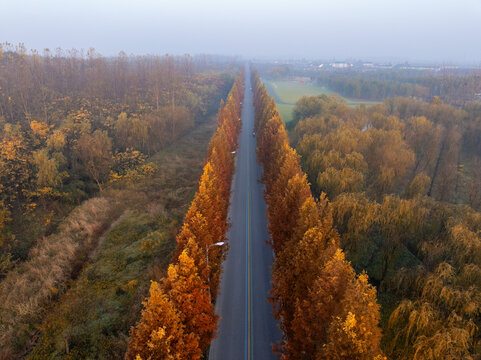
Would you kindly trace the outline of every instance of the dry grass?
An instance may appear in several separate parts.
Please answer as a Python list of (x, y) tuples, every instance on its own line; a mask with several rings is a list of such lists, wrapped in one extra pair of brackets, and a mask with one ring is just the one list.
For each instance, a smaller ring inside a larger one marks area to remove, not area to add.
[(0, 359), (2, 352), (8, 353), (13, 345), (15, 351), (24, 346), (21, 342), (24, 338), (23, 334), (30, 332), (34, 326), (41, 318), (45, 308), (51, 300), (63, 292), (76, 269), (77, 264), (83, 261), (102, 231), (112, 218), (115, 208), (111, 202), (104, 198), (95, 198), (85, 202), (71, 213), (60, 227), (58, 233), (42, 239), (31, 251), (28, 260), (10, 272), (0, 284)]

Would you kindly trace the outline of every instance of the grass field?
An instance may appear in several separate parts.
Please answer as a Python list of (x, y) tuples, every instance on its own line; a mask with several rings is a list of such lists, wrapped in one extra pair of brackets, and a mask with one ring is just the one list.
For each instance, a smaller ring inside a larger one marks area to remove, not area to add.
[[(278, 110), (285, 123), (292, 121), (292, 111), (295, 107), (295, 103), (303, 96), (316, 96), (324, 94), (329, 95), (334, 93), (334, 92), (323, 86), (310, 82), (303, 83), (299, 81), (284, 80), (272, 81), (263, 80), (270, 95), (275, 99)], [(348, 106), (357, 106), (361, 104), (372, 105), (377, 104), (380, 102), (357, 100), (341, 97), (345, 100)]]
[(295, 106), (296, 105), (290, 104), (282, 104), (276, 103), (278, 111), (282, 118), (285, 123), (288, 123), (293, 120), (293, 113), (292, 113)]

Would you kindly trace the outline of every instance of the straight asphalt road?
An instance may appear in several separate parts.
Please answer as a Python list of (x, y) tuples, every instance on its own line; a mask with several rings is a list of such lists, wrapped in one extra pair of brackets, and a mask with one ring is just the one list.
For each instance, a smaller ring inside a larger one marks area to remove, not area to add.
[(242, 130), (240, 136), (236, 164), (236, 172), (233, 179), (229, 216), (232, 225), (227, 235), (229, 240), (229, 251), (223, 265), (223, 272), (216, 304), (216, 313), (221, 317), (218, 324), (217, 335), (210, 346), (209, 360), (265, 360), (276, 359), (271, 347), (281, 339), (281, 332), (272, 314), (272, 307), (267, 301), (271, 284), (272, 249), (265, 243), (268, 238), (266, 211), (266, 206), (263, 196), (263, 185), (259, 182), (262, 173), (255, 154), (256, 140), (253, 134), (254, 120), (253, 94), (251, 88), (249, 70), (246, 66), (245, 93), (242, 110)]

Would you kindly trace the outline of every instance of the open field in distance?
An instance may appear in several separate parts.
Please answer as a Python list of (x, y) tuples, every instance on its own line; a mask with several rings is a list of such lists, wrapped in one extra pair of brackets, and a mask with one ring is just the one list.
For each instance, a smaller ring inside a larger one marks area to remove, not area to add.
[[(306, 82), (295, 80), (267, 80), (263, 79), (269, 93), (275, 100), (280, 114), (285, 123), (292, 121), (292, 111), (295, 107), (295, 103), (303, 96), (316, 96), (325, 94), (330, 95), (336, 93), (325, 87), (312, 82)], [(358, 106), (362, 104), (371, 105), (378, 104), (379, 102), (352, 99), (340, 96), (345, 100), (348, 106)]]

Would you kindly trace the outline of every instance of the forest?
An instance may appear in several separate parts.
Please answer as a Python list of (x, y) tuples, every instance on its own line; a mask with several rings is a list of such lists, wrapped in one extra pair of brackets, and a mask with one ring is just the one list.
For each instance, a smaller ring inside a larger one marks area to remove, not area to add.
[[(189, 204), (208, 150), (208, 143), (217, 125), (216, 114), (222, 99), (226, 99), (239, 67), (233, 62), (183, 56), (128, 56), (124, 53), (106, 59), (92, 49), (87, 52), (58, 50), (45, 52), (27, 51), (25, 47), (2, 44), (0, 52), (0, 359), (26, 358), (36, 359), (55, 358), (121, 358), (127, 349), (129, 329), (140, 317), (142, 298), (148, 294), (149, 280), (158, 280), (166, 273), (175, 242), (175, 237)], [(225, 154), (210, 145), (214, 166), (225, 166)], [(234, 111), (229, 104), (224, 112)]]
[(316, 77), (316, 81), (341, 95), (357, 99), (374, 100), (383, 100), (384, 98), (400, 96), (428, 100), (435, 96), (447, 103), (458, 106), (462, 106), (468, 103), (479, 99), (481, 92), (481, 84), (479, 71), (474, 71), (470, 73), (466, 71), (459, 72), (449, 71), (440, 72), (413, 70), (395, 70), (339, 73), (323, 73)]
[(294, 114), (296, 124), (290, 135), (293, 145), (300, 156), (302, 168), (306, 173), (314, 195), (323, 199), (326, 195), (330, 201), (328, 206), (334, 227), (340, 235), (340, 245), (356, 272), (366, 272), (370, 283), (376, 287), (378, 300), (381, 306), (382, 350), (389, 359), (478, 359), (481, 355), (481, 341), (479, 312), (481, 296), (481, 211), (481, 167), (481, 108), (479, 103), (467, 103), (459, 108), (449, 105), (436, 96), (427, 101), (398, 97), (385, 99), (383, 104), (366, 107), (349, 108), (335, 97), (322, 95), (317, 97), (305, 97), (298, 101)]

